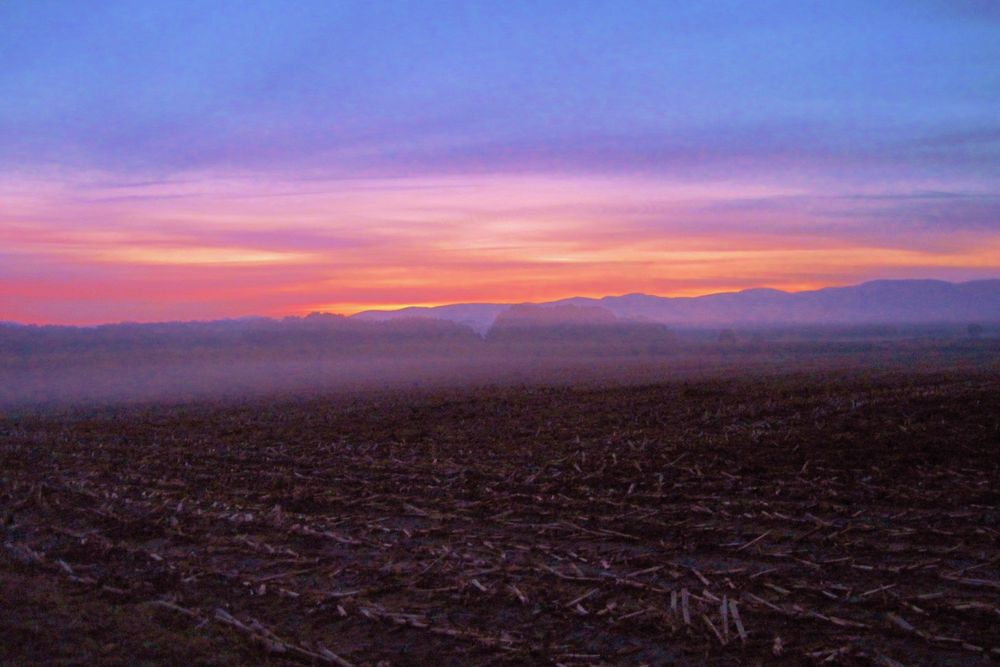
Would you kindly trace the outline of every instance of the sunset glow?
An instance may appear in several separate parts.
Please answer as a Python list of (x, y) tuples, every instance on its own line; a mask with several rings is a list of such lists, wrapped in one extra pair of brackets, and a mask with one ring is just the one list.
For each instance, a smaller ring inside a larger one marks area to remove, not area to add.
[[(75, 324), (358, 311), (463, 302), (516, 302), (640, 292), (686, 296), (764, 286), (796, 291), (882, 278), (971, 279), (1000, 276), (1000, 136), (995, 113), (1000, 97), (1000, 69), (969, 65), (1000, 60), (997, 14), (933, 4), (879, 8), (788, 3), (778, 22), (761, 24), (750, 7), (730, 12), (661, 2), (617, 12), (613, 5), (479, 5), (462, 12), (438, 12), (422, 6), (303, 3), (294, 12), (271, 2), (208, 8), (111, 3), (98, 10), (62, 7), (65, 21), (46, 23), (48, 3), (11, 3), (0, 8), (0, 53), (7, 63), (0, 76), (0, 320)], [(855, 30), (859, 22), (872, 25), (878, 40)], [(512, 41), (504, 31), (513, 20), (523, 31)], [(608, 44), (621, 45), (615, 55), (598, 56)], [(729, 43), (708, 53), (704, 41)]]

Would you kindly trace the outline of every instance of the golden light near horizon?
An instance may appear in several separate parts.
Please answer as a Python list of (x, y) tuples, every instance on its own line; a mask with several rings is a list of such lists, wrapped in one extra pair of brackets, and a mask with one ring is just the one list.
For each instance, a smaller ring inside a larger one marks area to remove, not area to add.
[[(690, 296), (762, 286), (790, 290), (847, 284), (871, 278), (928, 276), (968, 278), (1000, 272), (1000, 241), (988, 231), (968, 230), (915, 239), (886, 234), (854, 220), (840, 221), (823, 209), (826, 199), (793, 194), (747, 200), (738, 188), (740, 205), (754, 212), (745, 222), (729, 213), (733, 186), (700, 189), (703, 200), (671, 199), (677, 188), (667, 185), (659, 191), (645, 181), (601, 189), (602, 181), (560, 179), (541, 188), (523, 185), (532, 206), (523, 207), (514, 183), (480, 177), (443, 183), (402, 179), (367, 188), (333, 182), (288, 194), (293, 185), (271, 184), (278, 197), (256, 183), (227, 184), (224, 197), (200, 190), (196, 195), (151, 195), (106, 205), (92, 194), (85, 211), (95, 222), (81, 228), (69, 201), (46, 197), (20, 202), (16, 218), (0, 213), (0, 234), (10, 266), (53, 267), (28, 289), (15, 279), (6, 283), (11, 319), (44, 321), (33, 313), (37, 294), (51, 299), (100, 298), (120, 291), (122, 278), (169, 304), (187, 299), (217, 301), (220, 316), (300, 314), (315, 311), (342, 312), (459, 302), (516, 302), (643, 292), (667, 296)], [(857, 209), (860, 217), (884, 213), (867, 202)], [(637, 214), (634, 208), (644, 195), (653, 198)], [(776, 213), (754, 209), (778, 201)], [(579, 192), (589, 192), (581, 205)]]

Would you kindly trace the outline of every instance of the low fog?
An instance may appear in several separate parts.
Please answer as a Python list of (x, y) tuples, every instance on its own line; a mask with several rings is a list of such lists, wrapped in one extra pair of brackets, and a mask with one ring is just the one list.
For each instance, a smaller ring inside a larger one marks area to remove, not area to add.
[(494, 385), (640, 383), (724, 373), (770, 373), (800, 370), (970, 366), (981, 368), (1000, 359), (1000, 326), (974, 323), (688, 327), (623, 319), (592, 305), (524, 306), (506, 309), (484, 330), (450, 321), (416, 317), (380, 320), (319, 314), (278, 320), (259, 318), (210, 322), (110, 325), (90, 328), (0, 325), (0, 407), (9, 410), (56, 406), (225, 400), (260, 397)]

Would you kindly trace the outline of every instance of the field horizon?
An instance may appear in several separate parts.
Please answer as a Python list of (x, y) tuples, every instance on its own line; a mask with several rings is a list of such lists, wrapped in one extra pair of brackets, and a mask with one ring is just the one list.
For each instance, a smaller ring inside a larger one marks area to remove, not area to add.
[(0, 326), (78, 328), (165, 324), (186, 324), (286, 319), (307, 316), (335, 316), (376, 321), (419, 318), (439, 319), (467, 326), (481, 333), (488, 331), (497, 316), (513, 307), (524, 306), (561, 307), (567, 306), (603, 308), (622, 321), (650, 321), (690, 328), (713, 326), (759, 326), (879, 324), (926, 324), (962, 321), (1000, 322), (1000, 278), (986, 277), (974, 280), (954, 281), (926, 278), (873, 279), (864, 282), (795, 290), (780, 289), (761, 285), (742, 289), (665, 297), (638, 291), (597, 297), (570, 296), (548, 301), (469, 302), (359, 310), (343, 313), (321, 310), (289, 315), (246, 314), (242, 316), (193, 320), (126, 320), (90, 323), (0, 321)]

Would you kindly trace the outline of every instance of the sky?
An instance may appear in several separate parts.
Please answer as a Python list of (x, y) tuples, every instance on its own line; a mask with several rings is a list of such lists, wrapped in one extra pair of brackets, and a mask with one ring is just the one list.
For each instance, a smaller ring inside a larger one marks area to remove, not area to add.
[(678, 2), (610, 1), (238, 1), (0, 0), (0, 321), (79, 324), (291, 315), (464, 302), (515, 302), (630, 293), (693, 295), (763, 286), (797, 290), (883, 278), (936, 278), (955, 281), (1000, 277), (1000, 4), (986, 0)]

